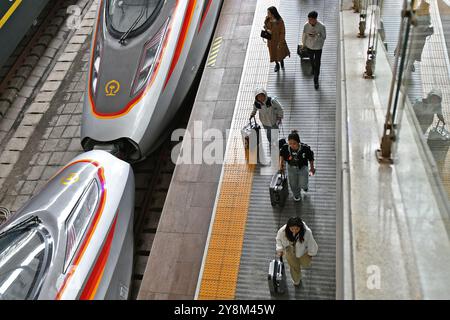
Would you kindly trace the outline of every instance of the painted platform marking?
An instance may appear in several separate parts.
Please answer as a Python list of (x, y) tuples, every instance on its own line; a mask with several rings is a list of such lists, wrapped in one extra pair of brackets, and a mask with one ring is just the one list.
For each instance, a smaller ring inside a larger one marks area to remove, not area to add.
[(212, 45), (209, 57), (208, 56), (207, 67), (211, 67), (215, 66), (215, 65), (217, 58), (221, 45), (222, 41), (222, 37), (218, 37), (213, 41)]
[[(12, 4), (11, 6), (5, 14), (1, 17), (0, 22), (0, 30), (3, 26), (14, 12), (20, 4), (21, 4), (22, 0), (15, 0)], [(10, 2), (12, 2), (11, 0)]]

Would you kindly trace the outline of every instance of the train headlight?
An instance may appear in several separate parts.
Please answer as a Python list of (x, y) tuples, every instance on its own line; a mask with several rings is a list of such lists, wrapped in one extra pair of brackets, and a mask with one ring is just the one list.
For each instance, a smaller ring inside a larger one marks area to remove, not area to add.
[(92, 75), (92, 84), (91, 82), (92, 88), (92, 92), (94, 96), (97, 88), (98, 78), (98, 77), (100, 65), (102, 46), (101, 42), (99, 39), (96, 43), (94, 50), (93, 62)]
[(161, 45), (164, 39), (168, 23), (168, 19), (156, 34), (155, 34), (153, 38), (144, 45), (144, 49), (140, 61), (133, 85), (132, 94), (134, 95), (138, 93), (147, 83), (150, 77), (154, 70), (155, 62), (159, 57), (162, 45)]
[(97, 181), (93, 180), (79, 200), (66, 222), (66, 233), (67, 241), (64, 268), (64, 274), (67, 270), (67, 269), (71, 263), (78, 248), (85, 232), (97, 207), (99, 200), (99, 189)]

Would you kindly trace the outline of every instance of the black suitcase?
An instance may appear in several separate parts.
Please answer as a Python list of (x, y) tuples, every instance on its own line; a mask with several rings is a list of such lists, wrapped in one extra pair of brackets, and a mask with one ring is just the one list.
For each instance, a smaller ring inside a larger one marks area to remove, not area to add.
[(447, 157), (450, 146), (450, 133), (445, 127), (443, 123), (441, 127), (439, 125), (441, 121), (439, 120), (436, 125), (429, 131), (428, 136), (427, 143), (433, 156), (438, 168), (438, 172), (443, 172), (445, 168), (446, 162)]
[(271, 205), (273, 206), (278, 205), (282, 208), (285, 204), (286, 200), (288, 196), (288, 183), (287, 178), (284, 172), (278, 171), (272, 178), (269, 189), (270, 195)]
[(286, 290), (286, 279), (285, 268), (282, 257), (278, 259), (274, 259), (270, 262), (269, 266), (268, 275), (268, 281), (270, 293), (273, 295), (278, 294), (284, 294)]
[[(261, 141), (260, 136), (261, 127), (257, 123), (255, 117), (251, 117), (249, 122), (241, 131), (246, 157), (248, 161), (254, 163), (259, 162), (259, 146)], [(253, 118), (253, 123), (252, 121)]]
[(302, 61), (305, 60), (309, 60), (310, 58), (306, 48), (305, 48), (300, 45), (298, 45), (297, 48), (297, 53)]

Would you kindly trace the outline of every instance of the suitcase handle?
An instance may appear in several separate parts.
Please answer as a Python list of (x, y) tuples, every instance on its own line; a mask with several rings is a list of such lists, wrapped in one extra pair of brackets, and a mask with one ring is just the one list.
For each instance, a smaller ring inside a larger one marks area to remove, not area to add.
[(278, 267), (276, 271), (277, 273), (282, 274), (283, 272), (283, 259), (281, 255), (279, 258), (280, 264), (279, 262)]
[(286, 178), (286, 175), (284, 170), (279, 170), (280, 175), (281, 173), (282, 178)]
[(438, 119), (438, 121), (435, 127), (437, 130), (439, 128), (439, 124), (442, 122), (442, 127), (442, 128), (446, 128), (445, 127), (444, 121), (443, 123), (440, 119)]
[(283, 128), (282, 122), (281, 124), (280, 122), (279, 129), (279, 134), (282, 134), (280, 136), (284, 137)]

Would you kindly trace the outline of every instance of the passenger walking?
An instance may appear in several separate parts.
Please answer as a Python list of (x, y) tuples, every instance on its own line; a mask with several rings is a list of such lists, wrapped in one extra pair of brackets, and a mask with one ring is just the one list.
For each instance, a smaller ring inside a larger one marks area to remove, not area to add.
[(278, 72), (280, 68), (284, 69), (284, 58), (288, 56), (290, 57), (290, 52), (285, 39), (285, 26), (284, 22), (282, 18), (275, 7), (273, 5), (267, 9), (267, 15), (264, 22), (264, 28), (272, 37), (268, 39), (267, 44), (269, 51), (270, 58), (270, 62), (275, 62), (276, 64), (273, 72)]
[[(301, 190), (308, 191), (309, 175), (315, 175), (314, 158), (314, 154), (310, 147), (307, 144), (301, 143), (298, 131), (294, 130), (288, 135), (288, 142), (280, 148), (280, 170), (285, 171), (285, 162), (288, 162), (288, 179), (294, 199), (294, 201), (301, 201)], [(308, 172), (308, 161), (310, 167)]]
[(299, 286), (302, 278), (301, 268), (310, 267), (313, 256), (317, 255), (318, 250), (318, 246), (314, 238), (311, 230), (300, 217), (292, 217), (288, 219), (287, 224), (284, 225), (278, 230), (276, 238), (276, 250), (278, 255), (281, 256), (286, 255), (287, 261), (289, 265), (292, 279), (294, 286)]
[(312, 69), (312, 73), (314, 76), (314, 86), (316, 90), (319, 88), (319, 79), (321, 60), (322, 50), (326, 36), (326, 29), (325, 25), (321, 22), (317, 20), (318, 14), (316, 11), (311, 11), (308, 15), (308, 20), (303, 27), (302, 42), (301, 46), (305, 47), (310, 58)]
[(426, 41), (427, 37), (431, 36), (434, 32), (434, 28), (431, 24), (430, 9), (430, 4), (426, 1), (422, 0), (420, 4), (416, 10), (415, 9), (416, 23), (412, 27), (411, 35), (410, 40), (410, 53), (407, 68), (414, 72), (415, 70), (414, 65), (415, 61), (421, 62), (421, 58)]
[(278, 129), (279, 126), (283, 118), (283, 108), (277, 99), (277, 97), (270, 97), (264, 89), (260, 88), (255, 91), (255, 99), (252, 114), (251, 112), (250, 118), (254, 117), (259, 110), (259, 118), (263, 126), (266, 131), (267, 138), (270, 144), (272, 143), (271, 138), (271, 133), (272, 129)]

